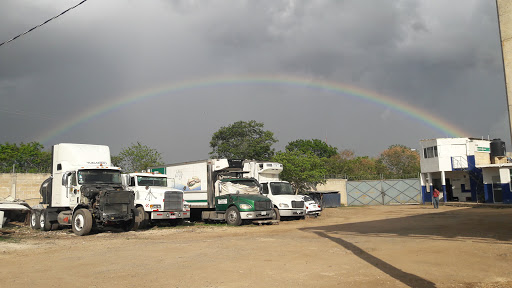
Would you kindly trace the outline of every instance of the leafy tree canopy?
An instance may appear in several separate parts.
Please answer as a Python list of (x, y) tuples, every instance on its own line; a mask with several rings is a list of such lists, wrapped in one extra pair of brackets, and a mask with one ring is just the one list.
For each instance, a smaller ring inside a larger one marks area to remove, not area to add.
[(23, 143), (18, 144), (5, 142), (7, 143), (0, 144), (0, 172), (5, 173), (13, 172), (13, 168), (15, 173), (51, 173), (51, 152), (43, 151), (44, 147), (43, 145), (37, 142)]
[(263, 129), (264, 124), (252, 120), (247, 122), (243, 121), (239, 121), (225, 127), (221, 127), (218, 131), (214, 133), (210, 142), (210, 146), (213, 150), (209, 153), (212, 158), (244, 159), (269, 160), (274, 155), (275, 151), (271, 146), (278, 141), (274, 137), (274, 133)]
[(353, 150), (344, 149), (337, 154), (329, 158), (322, 159), (324, 162), (327, 170), (327, 174), (332, 175), (340, 175), (338, 174), (346, 175), (351, 169), (350, 167), (354, 158), (355, 158), (355, 154)]
[(416, 174), (420, 172), (420, 157), (418, 152), (408, 147), (403, 145), (396, 144), (390, 146), (387, 150), (383, 151), (380, 155), (379, 161), (386, 167), (389, 173), (396, 175)]
[(152, 166), (156, 166), (163, 165), (161, 153), (160, 154), (157, 150), (141, 144), (140, 142), (135, 143), (137, 144), (132, 144), (130, 147), (122, 149), (119, 155), (111, 157), (112, 164), (116, 166), (120, 167), (126, 172), (130, 172), (141, 171), (147, 169)]
[(338, 154), (337, 148), (329, 145), (325, 142), (318, 139), (314, 139), (308, 140), (299, 139), (288, 143), (286, 147), (286, 151), (299, 151), (303, 153), (311, 152), (320, 158), (329, 158)]
[(280, 175), (280, 179), (290, 182), (294, 188), (296, 193), (305, 191), (317, 184), (325, 183), (325, 179), (324, 176), (326, 172), (324, 164), (320, 158), (311, 152), (304, 153), (299, 151), (287, 151), (283, 152), (279, 152), (273, 157), (273, 161), (283, 164), (283, 170)]

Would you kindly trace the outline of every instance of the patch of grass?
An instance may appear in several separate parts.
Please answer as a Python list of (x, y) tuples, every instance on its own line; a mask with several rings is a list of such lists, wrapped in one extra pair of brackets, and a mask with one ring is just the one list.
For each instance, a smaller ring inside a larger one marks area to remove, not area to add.
[(21, 241), (21, 239), (12, 237), (13, 236), (0, 236), (0, 242), (7, 243), (20, 243)]

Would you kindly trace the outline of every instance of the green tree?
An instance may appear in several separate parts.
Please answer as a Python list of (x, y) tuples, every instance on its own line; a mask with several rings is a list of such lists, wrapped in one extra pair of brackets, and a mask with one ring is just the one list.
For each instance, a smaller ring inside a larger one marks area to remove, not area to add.
[(328, 175), (346, 175), (350, 168), (351, 160), (355, 159), (355, 155), (354, 150), (344, 149), (337, 154), (329, 158), (322, 159), (324, 162)]
[(286, 147), (286, 151), (299, 151), (303, 153), (307, 153), (309, 151), (320, 158), (329, 158), (338, 154), (336, 147), (332, 147), (322, 140), (316, 139), (306, 140), (300, 139), (288, 143)]
[(278, 141), (274, 137), (274, 133), (263, 129), (264, 124), (252, 120), (247, 122), (243, 121), (236, 122), (226, 127), (221, 127), (218, 131), (214, 133), (210, 142), (211, 152), (209, 153), (211, 157), (216, 158), (245, 159), (264, 160), (268, 160), (274, 155), (275, 151), (271, 146)]
[(137, 144), (132, 144), (130, 147), (122, 149), (119, 155), (111, 157), (112, 164), (122, 168), (126, 172), (132, 172), (139, 171), (147, 169), (152, 166), (156, 166), (163, 165), (161, 154), (157, 150), (141, 144), (140, 142), (135, 143)]
[(389, 146), (391, 147), (381, 153), (379, 160), (386, 169), (387, 169), (386, 174), (390, 174), (390, 176), (412, 175), (416, 174), (420, 172), (420, 157), (418, 152), (406, 146), (398, 144)]
[(324, 164), (320, 158), (311, 152), (303, 153), (299, 151), (287, 151), (283, 152), (279, 152), (273, 157), (273, 161), (283, 164), (283, 170), (280, 175), (280, 179), (290, 182), (294, 188), (296, 193), (305, 191), (321, 183), (325, 183), (325, 179), (324, 176), (326, 172)]
[(5, 142), (7, 143), (0, 144), (0, 172), (7, 173), (14, 171), (18, 173), (51, 173), (51, 153), (43, 150), (44, 146), (38, 142), (22, 143), (18, 144)]
[(366, 156), (360, 156), (350, 160), (349, 168), (347, 175), (360, 179), (380, 179), (381, 175), (383, 171), (383, 168), (378, 159)]

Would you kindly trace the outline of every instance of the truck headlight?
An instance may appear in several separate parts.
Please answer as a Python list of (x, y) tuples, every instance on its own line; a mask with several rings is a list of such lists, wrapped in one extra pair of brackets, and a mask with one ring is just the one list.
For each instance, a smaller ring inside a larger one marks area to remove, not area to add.
[(161, 204), (154, 204), (150, 205), (150, 208), (153, 209), (161, 209)]
[(279, 206), (281, 208), (289, 208), (289, 205), (285, 203), (280, 203)]
[(251, 210), (252, 208), (253, 207), (249, 204), (240, 204), (240, 209), (245, 210)]

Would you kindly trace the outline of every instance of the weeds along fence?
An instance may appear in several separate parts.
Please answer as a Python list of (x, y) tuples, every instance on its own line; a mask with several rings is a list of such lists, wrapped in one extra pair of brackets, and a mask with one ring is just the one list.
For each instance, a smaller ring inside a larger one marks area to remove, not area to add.
[(419, 173), (415, 173), (413, 174), (373, 174), (353, 175), (341, 174), (325, 175), (324, 178), (327, 179), (345, 179), (348, 181), (374, 180), (382, 180), (405, 179), (417, 179), (421, 178)]

